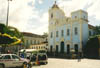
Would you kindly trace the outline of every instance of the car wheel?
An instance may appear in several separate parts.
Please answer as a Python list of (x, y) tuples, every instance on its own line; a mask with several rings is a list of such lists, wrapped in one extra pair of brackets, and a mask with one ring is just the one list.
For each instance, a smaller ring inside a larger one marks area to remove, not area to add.
[(5, 68), (4, 64), (0, 64), (0, 68)]

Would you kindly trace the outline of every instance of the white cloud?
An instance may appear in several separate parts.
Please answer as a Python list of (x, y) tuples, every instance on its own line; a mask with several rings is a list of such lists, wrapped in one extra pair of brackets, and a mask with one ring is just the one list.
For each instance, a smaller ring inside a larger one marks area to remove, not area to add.
[[(17, 28), (21, 31), (31, 32), (34, 33), (39, 34), (43, 34), (43, 32), (48, 32), (48, 10), (42, 11), (44, 12), (39, 12), (44, 9), (43, 7), (41, 10), (38, 10), (36, 7), (38, 6), (35, 6), (36, 0), (12, 0), (12, 2), (10, 2), (9, 21), (9, 25), (12, 26), (16, 27)], [(63, 9), (66, 15), (66, 16), (70, 16), (70, 14), (71, 12), (79, 9), (83, 9), (87, 11), (89, 15), (89, 20), (90, 22), (88, 23), (95, 25), (96, 25), (100, 23), (93, 23), (96, 22), (100, 22), (99, 19), (100, 21), (100, 13), (99, 15), (100, 10), (99, 7), (100, 9), (99, 2), (100, 4), (100, 0), (57, 0), (57, 3), (59, 7), (60, 5), (61, 9)], [(5, 24), (6, 20), (7, 4), (7, 0), (0, 0), (0, 22), (4, 22)], [(46, 0), (39, 0), (38, 1), (39, 4), (43, 4), (44, 3), (42, 2)], [(47, 4), (46, 6), (48, 6)]]
[(43, 2), (43, 0), (38, 0), (39, 4), (42, 4)]
[(96, 19), (100, 19), (100, 10), (99, 7), (100, 9), (99, 3), (100, 5), (100, 0), (95, 0), (97, 1), (93, 0), (93, 2), (94, 4), (88, 9), (89, 15), (95, 15), (96, 17)]
[[(78, 9), (82, 9), (88, 12), (88, 15), (89, 15), (89, 20), (90, 22), (89, 23), (93, 25), (99, 25), (99, 22), (97, 22), (96, 20), (99, 20), (100, 21), (100, 13), (99, 12), (100, 12), (100, 9), (99, 8), (100, 8), (99, 4), (100, 4), (100, 0), (60, 0), (58, 1), (58, 5), (63, 9), (66, 15), (66, 16), (70, 16), (70, 14), (72, 11), (78, 10)], [(93, 18), (92, 16), (94, 16)], [(95, 21), (94, 20), (95, 19)], [(95, 23), (94, 23), (95, 22)]]
[[(45, 13), (46, 12), (40, 13), (39, 10), (37, 10), (35, 6), (35, 1), (37, 0), (11, 0), (13, 1), (9, 3), (10, 7), (8, 8), (10, 9), (9, 14), (9, 25), (12, 26), (16, 27), (17, 28), (21, 31), (30, 32), (38, 34), (43, 34), (43, 32), (47, 32), (48, 24), (48, 14), (47, 16), (48, 13), (47, 12)], [(0, 22), (6, 22), (6, 17), (7, 13), (6, 15), (7, 7), (7, 1), (5, 0), (0, 0), (0, 4), (3, 5), (3, 8), (0, 9), (0, 11), (2, 10), (2, 12), (1, 12), (0, 13), (1, 17), (0, 18)], [(43, 2), (43, 0), (38, 0), (40, 1), (38, 2), (42, 4)]]
[[(34, 26), (32, 28), (29, 27), (27, 30), (28, 32), (32, 32), (37, 34), (43, 34), (44, 32), (48, 32), (48, 13), (47, 12), (44, 12), (41, 16), (35, 18), (34, 17), (32, 18), (33, 22), (31, 21), (30, 25), (29, 25), (30, 26), (31, 24)], [(34, 21), (36, 21), (34, 22)], [(35, 20), (34, 20), (35, 19)], [(34, 25), (35, 25), (35, 26)]]

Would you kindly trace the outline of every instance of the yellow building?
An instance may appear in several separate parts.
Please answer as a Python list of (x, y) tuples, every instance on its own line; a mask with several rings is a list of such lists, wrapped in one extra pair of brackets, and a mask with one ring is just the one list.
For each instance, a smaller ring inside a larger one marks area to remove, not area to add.
[(40, 43), (42, 44), (32, 45), (31, 44), (30, 49), (34, 49), (41, 50), (47, 50), (48, 48), (48, 43)]
[(26, 32), (22, 32), (24, 38), (24, 42), (25, 48), (29, 48), (31, 44), (32, 45), (38, 45), (46, 41), (47, 39), (47, 37), (43, 35), (39, 35), (31, 33)]

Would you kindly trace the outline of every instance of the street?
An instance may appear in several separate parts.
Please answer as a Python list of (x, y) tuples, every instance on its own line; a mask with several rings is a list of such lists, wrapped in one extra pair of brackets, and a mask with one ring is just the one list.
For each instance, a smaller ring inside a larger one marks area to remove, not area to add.
[(34, 66), (31, 68), (100, 68), (100, 60), (88, 59), (82, 59), (79, 63), (77, 59), (59, 59), (53, 58), (49, 58), (48, 60), (48, 64), (46, 65)]

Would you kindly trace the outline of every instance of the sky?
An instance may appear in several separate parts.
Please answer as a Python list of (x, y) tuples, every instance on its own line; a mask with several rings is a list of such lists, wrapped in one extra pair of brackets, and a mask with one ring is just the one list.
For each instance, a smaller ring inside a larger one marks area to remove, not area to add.
[[(48, 11), (52, 6), (55, 2), (56, 1), (58, 6), (64, 11), (67, 17), (70, 17), (70, 13), (77, 10), (81, 9), (87, 11), (88, 13), (88, 17), (89, 21), (88, 23), (95, 26), (98, 25), (100, 25), (100, 0), (12, 0), (11, 2), (10, 0), (9, 7), (9, 20), (8, 25), (11, 26), (16, 27), (19, 31), (24, 32), (30, 32), (36, 34), (40, 34), (41, 36), (44, 32), (48, 32)], [(0, 0), (0, 23), (4, 23), (4, 24), (6, 23), (7, 13), (8, 0)]]

